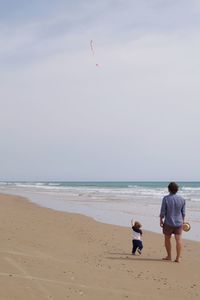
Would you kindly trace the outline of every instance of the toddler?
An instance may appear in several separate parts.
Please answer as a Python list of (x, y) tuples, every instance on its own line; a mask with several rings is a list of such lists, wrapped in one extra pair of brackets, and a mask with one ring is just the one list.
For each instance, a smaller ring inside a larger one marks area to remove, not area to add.
[(133, 220), (131, 220), (132, 229), (133, 231), (132, 248), (132, 254), (135, 255), (136, 251), (136, 249), (139, 254), (143, 253), (142, 252), (143, 246), (141, 238), (142, 238), (142, 230), (140, 228), (143, 226), (137, 221), (136, 220), (133, 224)]

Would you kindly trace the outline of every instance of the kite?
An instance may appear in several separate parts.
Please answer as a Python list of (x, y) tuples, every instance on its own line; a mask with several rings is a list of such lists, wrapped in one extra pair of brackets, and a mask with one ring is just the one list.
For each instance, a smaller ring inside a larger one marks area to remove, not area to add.
[[(95, 52), (93, 40), (91, 40), (90, 43), (90, 47), (93, 57), (95, 57)], [(96, 64), (97, 68), (99, 65), (97, 62)]]
[(90, 41), (90, 46), (93, 56), (95, 55), (94, 47), (93, 44), (93, 40)]

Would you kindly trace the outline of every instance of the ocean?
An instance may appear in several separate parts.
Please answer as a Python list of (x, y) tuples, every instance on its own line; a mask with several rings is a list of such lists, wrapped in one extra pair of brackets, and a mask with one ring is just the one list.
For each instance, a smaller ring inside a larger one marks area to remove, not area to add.
[[(167, 186), (169, 182), (67, 182), (59, 181), (37, 182), (28, 182), (20, 181), (16, 182), (0, 181), (0, 192), (5, 193), (18, 195), (26, 197), (31, 201), (41, 206), (50, 208), (56, 210), (83, 214), (101, 222), (129, 227), (131, 219), (136, 220), (141, 222), (143, 226), (143, 230), (147, 230), (159, 233), (163, 232), (159, 225), (159, 217), (161, 202), (164, 195), (168, 194)], [(191, 240), (200, 241), (199, 222), (200, 224), (200, 182), (177, 182), (180, 188), (179, 192), (186, 200), (186, 220), (190, 222), (191, 226), (191, 230), (187, 233), (183, 232), (183, 237)]]

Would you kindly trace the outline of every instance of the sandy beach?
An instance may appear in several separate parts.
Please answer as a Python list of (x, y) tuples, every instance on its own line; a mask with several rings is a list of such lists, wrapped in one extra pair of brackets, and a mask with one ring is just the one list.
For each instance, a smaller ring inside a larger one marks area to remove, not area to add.
[[(164, 300), (170, 298), (175, 300), (200, 299), (200, 286), (199, 282), (200, 270), (199, 242), (184, 240), (184, 249), (181, 263), (167, 262), (161, 260), (165, 253), (162, 234), (150, 233), (144, 227), (144, 250), (141, 256), (131, 256), (131, 229), (123, 227), (99, 223), (90, 218), (76, 214), (71, 214), (40, 207), (20, 197), (0, 195), (0, 235), (1, 239), (0, 258), (0, 299), (7, 300), (55, 299), (59, 300), (66, 299), (102, 299), (160, 299)], [(173, 244), (173, 253), (175, 257), (174, 244)]]

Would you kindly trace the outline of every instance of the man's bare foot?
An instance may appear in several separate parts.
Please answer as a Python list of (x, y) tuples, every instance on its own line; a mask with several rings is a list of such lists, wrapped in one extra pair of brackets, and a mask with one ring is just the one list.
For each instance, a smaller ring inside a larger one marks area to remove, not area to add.
[(174, 262), (179, 263), (180, 263), (180, 259), (175, 259)]
[(162, 260), (169, 261), (171, 261), (171, 257), (167, 256), (167, 257), (162, 258)]

